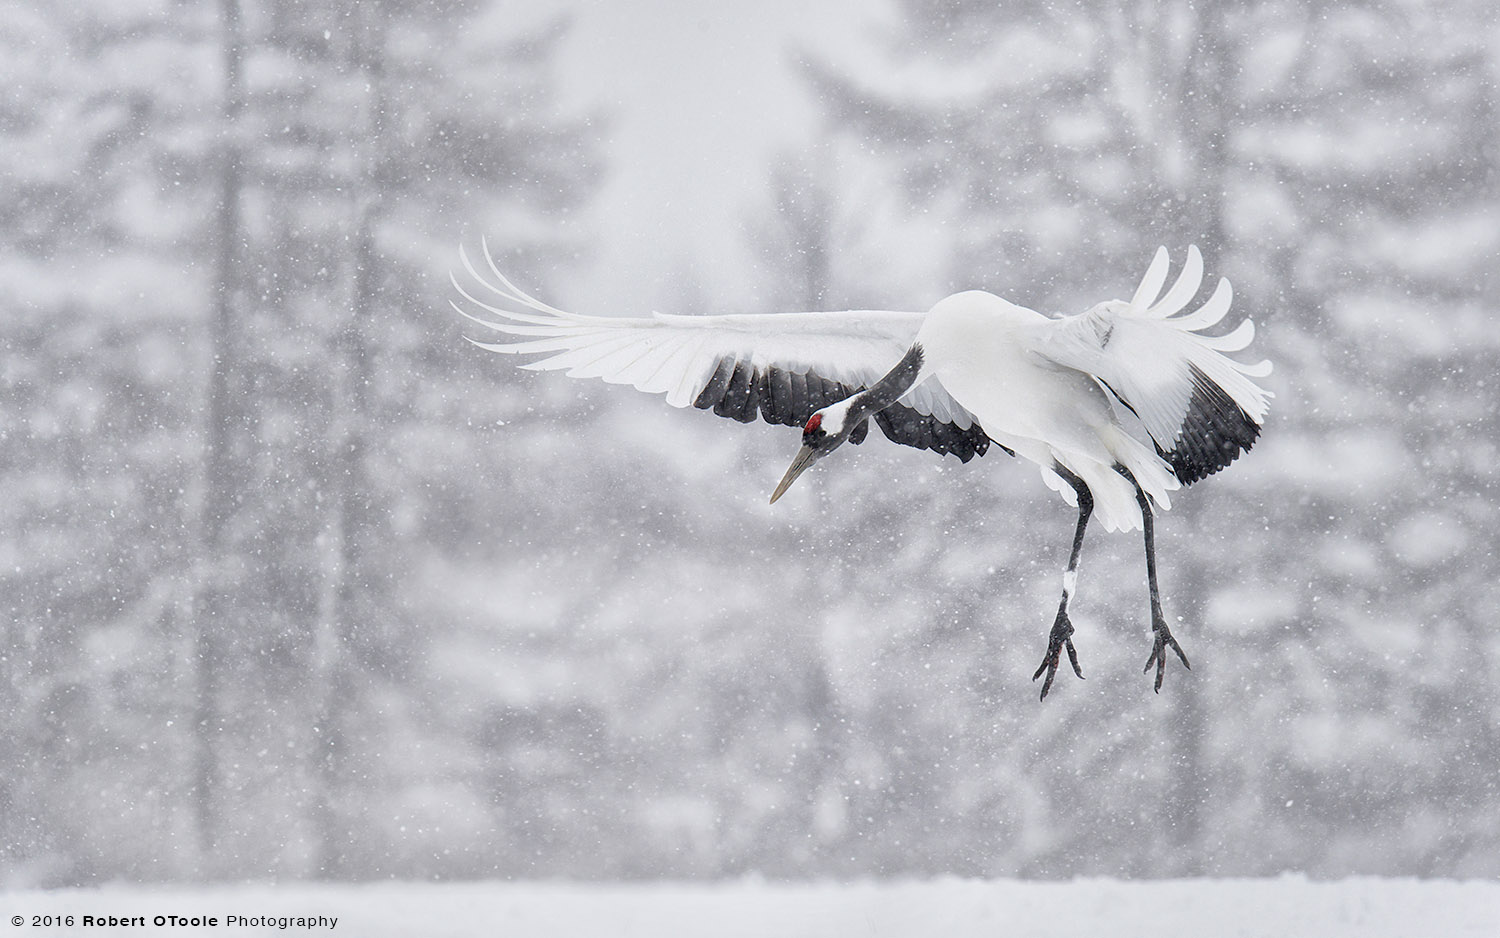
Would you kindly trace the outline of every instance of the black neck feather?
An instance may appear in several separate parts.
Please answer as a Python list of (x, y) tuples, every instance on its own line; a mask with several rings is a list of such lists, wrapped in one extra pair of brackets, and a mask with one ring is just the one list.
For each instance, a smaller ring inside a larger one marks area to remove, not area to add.
[(901, 361), (882, 378), (865, 391), (855, 396), (851, 402), (848, 421), (852, 426), (894, 404), (913, 384), (922, 368), (924, 353), (921, 344), (914, 343)]

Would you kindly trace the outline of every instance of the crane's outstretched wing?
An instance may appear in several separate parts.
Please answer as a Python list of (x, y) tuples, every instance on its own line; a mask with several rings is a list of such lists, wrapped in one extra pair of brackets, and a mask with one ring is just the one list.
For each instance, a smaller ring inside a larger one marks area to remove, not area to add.
[[(565, 370), (569, 376), (598, 378), (665, 395), (668, 403), (679, 408), (690, 405), (747, 423), (760, 418), (774, 424), (802, 426), (814, 412), (876, 383), (906, 353), (923, 320), (919, 312), (859, 311), (703, 316), (654, 315), (648, 319), (585, 316), (553, 308), (522, 291), (500, 272), (485, 249), (486, 270), (481, 272), (461, 249), (461, 261), (474, 286), (452, 279), (465, 305), (453, 301), (456, 311), (475, 322), (519, 341), (473, 344), (501, 354), (546, 355), (521, 367), (536, 370)], [(990, 441), (972, 415), (954, 401), (934, 378), (911, 389), (898, 403), (873, 417), (885, 435), (894, 442), (968, 460), (987, 451)]]
[(1248, 319), (1223, 336), (1204, 336), (1201, 331), (1219, 324), (1231, 306), (1232, 293), (1228, 280), (1221, 279), (1211, 297), (1195, 311), (1180, 315), (1198, 292), (1204, 269), (1198, 248), (1190, 246), (1184, 266), (1173, 286), (1159, 298), (1170, 265), (1166, 249), (1160, 247), (1130, 302), (1104, 302), (1085, 313), (1048, 323), (1036, 351), (1054, 364), (1088, 373), (1138, 417), (1181, 483), (1189, 485), (1225, 467), (1257, 440), (1271, 395), (1251, 380), (1271, 373), (1269, 360), (1247, 366), (1220, 353), (1244, 350), (1254, 336), (1254, 324)]

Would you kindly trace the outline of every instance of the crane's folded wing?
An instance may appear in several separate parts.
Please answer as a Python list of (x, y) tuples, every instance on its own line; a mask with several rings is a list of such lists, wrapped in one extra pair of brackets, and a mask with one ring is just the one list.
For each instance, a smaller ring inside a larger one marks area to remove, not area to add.
[(1254, 336), (1254, 324), (1247, 319), (1222, 337), (1205, 335), (1200, 331), (1218, 325), (1230, 308), (1232, 293), (1228, 280), (1220, 280), (1212, 296), (1197, 310), (1179, 315), (1198, 290), (1202, 274), (1201, 258), (1193, 247), (1178, 281), (1159, 301), (1154, 298), (1166, 279), (1165, 251), (1160, 251), (1131, 302), (1103, 303), (1085, 313), (1048, 322), (1035, 351), (1053, 364), (1087, 373), (1135, 414), (1180, 481), (1188, 485), (1224, 468), (1256, 441), (1272, 396), (1251, 379), (1270, 374), (1270, 362), (1244, 364), (1222, 354), (1245, 349)]

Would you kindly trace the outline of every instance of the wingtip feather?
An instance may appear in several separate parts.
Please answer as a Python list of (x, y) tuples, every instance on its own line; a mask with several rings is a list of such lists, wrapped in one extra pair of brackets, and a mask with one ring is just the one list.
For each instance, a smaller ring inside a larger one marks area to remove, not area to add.
[(1166, 246), (1159, 246), (1147, 270), (1139, 284), (1129, 304), (1130, 308), (1138, 313), (1146, 311), (1154, 302), (1165, 282), (1170, 262)]
[(1201, 253), (1195, 245), (1190, 245), (1183, 265), (1176, 280), (1166, 294), (1148, 309), (1148, 313), (1159, 318), (1165, 318), (1171, 316), (1185, 307), (1197, 293), (1202, 281), (1204, 265)]

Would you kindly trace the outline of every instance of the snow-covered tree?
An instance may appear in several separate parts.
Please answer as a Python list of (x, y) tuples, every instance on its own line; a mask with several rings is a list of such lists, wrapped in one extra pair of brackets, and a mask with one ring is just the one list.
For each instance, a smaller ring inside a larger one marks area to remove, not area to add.
[(24, 495), (3, 508), (7, 548), (18, 552), (3, 575), (15, 623), (6, 634), (6, 758), (16, 760), (0, 820), (10, 867), (39, 882), (84, 882), (96, 876), (242, 875), (259, 871), (346, 876), (398, 868), (407, 859), (390, 851), (392, 806), (431, 781), (391, 754), (437, 726), (414, 675), (429, 634), (409, 611), (413, 549), (443, 538), (443, 489), (488, 490), (481, 475), (428, 458), (494, 413), (476, 369), (436, 370), (458, 338), (450, 320), (432, 326), (446, 286), (432, 276), (464, 233), (491, 229), (505, 251), (563, 256), (577, 247), (566, 216), (589, 195), (598, 157), (585, 116), (564, 117), (549, 95), (551, 58), (564, 24), (522, 28), (491, 7), (382, 3), (164, 0), (120, 6), (12, 7), (0, 32), (10, 93), (1, 129), (6, 145), (4, 303), (5, 481)]
[[(1004, 842), (979, 869), (1036, 873), (1258, 871), (1345, 863), (1404, 801), (1387, 794), (1409, 772), (1439, 772), (1477, 795), (1473, 758), (1494, 744), (1476, 725), (1493, 705), (1487, 682), (1448, 685), (1373, 721), (1380, 729), (1363, 749), (1347, 732), (1381, 710), (1378, 690), (1430, 655), (1450, 668), (1493, 675), (1498, 659), (1482, 641), (1473, 591), (1405, 573), (1412, 564), (1454, 564), (1494, 504), (1472, 472), (1413, 455), (1458, 414), (1494, 408), (1489, 383), (1462, 381), (1494, 342), (1475, 331), (1490, 283), (1482, 258), (1493, 253), (1496, 194), (1486, 155), (1494, 148), (1493, 49), (1486, 47), (1481, 4), (1447, 4), (1439, 18), (1417, 4), (1295, 5), (1271, 0), (1217, 4), (1004, 4), (911, 0), (883, 48), (841, 67), (815, 60), (808, 70), (835, 134), (873, 146), (873, 164), (905, 192), (923, 237), (946, 239), (933, 294), (979, 285), (1044, 310), (1079, 310), (1111, 282), (1128, 291), (1153, 246), (1198, 243), (1237, 287), (1238, 305), (1263, 326), (1262, 348), (1280, 363), (1278, 400), (1264, 442), (1232, 471), (1182, 495), (1164, 525), (1164, 582), (1172, 609), (1198, 635), (1197, 670), (1164, 690), (1160, 717), (1131, 720), (1084, 701), (1065, 724), (1000, 716), (1021, 740), (967, 740), (977, 759), (1001, 762), (989, 788), (997, 814), (970, 807), (973, 838), (955, 840), (952, 853), (982, 859), (977, 840), (1042, 821), (1050, 836)], [(1121, 630), (1136, 622), (1135, 551), (1103, 538), (1091, 543), (1084, 588)], [(1026, 569), (1028, 552), (1047, 556), (1045, 503), (1008, 492), (979, 509), (1028, 533), (996, 554)], [(1419, 859), (1431, 869), (1475, 869), (1475, 845), (1435, 838)], [(1363, 648), (1382, 627), (1414, 639), (1388, 660), (1374, 660)], [(1424, 719), (1441, 708), (1477, 731), (1434, 735)], [(1318, 662), (1333, 659), (1349, 676), (1333, 696)], [(1351, 745), (1338, 754), (1313, 753), (1321, 731)], [(1110, 663), (1093, 637), (1091, 686)], [(1354, 791), (1333, 782), (1339, 771), (1367, 774)], [(1396, 868), (1413, 858), (1390, 853), (1365, 868)], [(1450, 634), (1447, 646), (1414, 641), (1418, 633)], [(1494, 574), (1482, 559), (1464, 572), (1483, 581)]]

